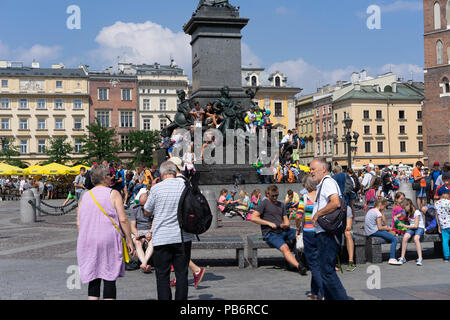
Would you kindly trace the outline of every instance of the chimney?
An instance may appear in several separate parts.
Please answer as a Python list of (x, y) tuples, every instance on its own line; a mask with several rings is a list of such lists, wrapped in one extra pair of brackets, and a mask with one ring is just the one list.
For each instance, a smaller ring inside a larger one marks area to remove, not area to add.
[(365, 81), (367, 78), (367, 73), (365, 69), (363, 69), (360, 73), (360, 81)]
[(38, 62), (33, 61), (31, 67), (34, 69), (39, 69), (40, 67), (40, 63)]
[(353, 72), (351, 76), (351, 82), (354, 83), (358, 82), (359, 78), (359, 74), (355, 72)]
[(393, 83), (392, 84), (392, 92), (395, 93), (397, 92), (397, 83), (395, 82)]

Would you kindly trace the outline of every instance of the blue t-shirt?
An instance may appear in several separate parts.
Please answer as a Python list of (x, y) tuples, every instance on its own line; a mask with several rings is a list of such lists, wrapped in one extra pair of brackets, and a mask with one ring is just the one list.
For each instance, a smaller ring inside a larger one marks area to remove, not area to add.
[(123, 170), (118, 170), (116, 173), (116, 178), (118, 181), (121, 177), (122, 178), (122, 182), (121, 182), (123, 187), (127, 186), (126, 185), (126, 182), (124, 170), (122, 169)]
[(434, 171), (431, 173), (431, 177), (433, 180), (434, 185), (436, 185), (436, 181), (441, 174), (442, 176), (442, 171), (440, 170), (436, 171)]
[(346, 174), (341, 172), (342, 173), (340, 173), (333, 175), (333, 178), (337, 183), (340, 189), (342, 195), (343, 193), (344, 195), (345, 186)]

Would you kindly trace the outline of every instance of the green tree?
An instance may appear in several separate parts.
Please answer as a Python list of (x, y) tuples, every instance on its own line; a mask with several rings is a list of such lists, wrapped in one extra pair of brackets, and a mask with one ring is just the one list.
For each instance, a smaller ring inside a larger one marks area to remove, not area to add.
[(73, 153), (73, 148), (70, 143), (66, 142), (67, 136), (59, 136), (61, 137), (56, 137), (50, 140), (50, 147), (46, 151), (46, 153), (50, 158), (44, 162), (44, 165), (48, 164), (53, 163), (65, 164), (73, 158), (69, 154)]
[(157, 131), (142, 131), (131, 131), (129, 134), (130, 146), (130, 150), (133, 150), (133, 153), (135, 153), (135, 157), (132, 163), (134, 165), (141, 162), (146, 164), (150, 166), (153, 164), (153, 151), (159, 142), (158, 138), (159, 132)]
[(27, 166), (28, 165), (21, 160), (16, 158), (20, 156), (19, 147), (15, 145), (14, 144), (14, 138), (7, 138), (5, 137), (1, 139), (2, 146), (2, 150), (0, 152), (0, 162), (3, 162), (13, 166), (16, 166), (22, 168), (26, 168)]
[(99, 162), (103, 160), (114, 161), (119, 161), (117, 155), (120, 151), (121, 147), (115, 138), (116, 132), (115, 128), (107, 128), (102, 126), (97, 119), (96, 123), (92, 123), (87, 126), (86, 127), (88, 131), (88, 135), (86, 135), (82, 138), (82, 142), (81, 153), (85, 154), (83, 161), (86, 161), (90, 163), (93, 161)]

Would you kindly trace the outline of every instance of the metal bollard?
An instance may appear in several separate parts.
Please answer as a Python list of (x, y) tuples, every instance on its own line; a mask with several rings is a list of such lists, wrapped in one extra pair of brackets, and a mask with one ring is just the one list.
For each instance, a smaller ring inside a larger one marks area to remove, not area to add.
[(29, 203), (30, 199), (35, 206), (36, 204), (36, 200), (33, 191), (29, 190), (25, 190), (22, 195), (21, 197), (20, 204), (20, 212), (21, 222), (24, 223), (31, 223), (36, 222), (36, 209)]
[(211, 211), (213, 217), (211, 225), (211, 228), (216, 229), (217, 229), (218, 225), (218, 214), (217, 209), (218, 211), (217, 204), (217, 200), (215, 192), (212, 190), (202, 189), (204, 190), (200, 190), (207, 200), (210, 207)]
[(412, 200), (413, 204), (417, 207), (417, 199), (416, 195), (417, 195), (416, 191), (412, 189), (412, 183), (406, 181), (404, 182), (400, 182), (399, 192), (401, 192), (405, 194), (405, 198)]
[[(33, 193), (34, 194), (36, 207), (40, 207), (40, 197), (38, 189), (34, 188), (31, 189), (31, 190)], [(36, 214), (39, 218), (41, 215), (41, 213), (37, 210), (36, 209)]]

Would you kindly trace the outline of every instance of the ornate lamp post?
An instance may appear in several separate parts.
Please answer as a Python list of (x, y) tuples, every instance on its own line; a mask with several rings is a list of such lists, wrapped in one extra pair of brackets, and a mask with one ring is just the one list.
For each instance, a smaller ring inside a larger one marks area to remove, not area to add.
[(357, 142), (359, 137), (359, 135), (357, 132), (353, 131), (353, 136), (352, 138), (351, 131), (353, 120), (349, 117), (347, 117), (347, 118), (343, 120), (345, 127), (346, 132), (344, 137), (344, 141), (346, 141), (347, 145), (348, 164), (348, 168), (352, 168), (352, 163), (351, 154), (353, 147), (351, 146), (352, 142), (355, 144), (354, 150), (356, 150), (357, 146)]

